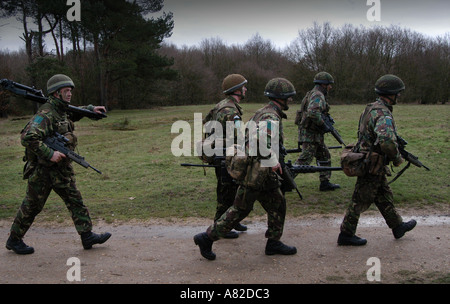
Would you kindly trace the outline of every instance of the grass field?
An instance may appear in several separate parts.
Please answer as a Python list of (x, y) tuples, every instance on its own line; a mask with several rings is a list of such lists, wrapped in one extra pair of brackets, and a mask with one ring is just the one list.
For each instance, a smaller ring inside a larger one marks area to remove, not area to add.
[[(94, 220), (117, 221), (137, 220), (150, 218), (201, 217), (212, 218), (215, 211), (215, 190), (216, 180), (213, 168), (180, 167), (180, 163), (187, 162), (201, 164), (197, 157), (174, 157), (171, 152), (171, 142), (178, 134), (171, 134), (171, 127), (174, 122), (180, 120), (188, 121), (193, 129), (194, 113), (207, 113), (213, 105), (166, 107), (147, 110), (113, 111), (108, 114), (108, 118), (98, 121), (83, 119), (75, 125), (78, 138), (78, 152), (93, 166), (102, 171), (103, 175), (74, 164), (77, 175), (77, 184)], [(408, 141), (407, 150), (417, 156), (431, 171), (411, 166), (392, 186), (397, 207), (402, 208), (449, 211), (449, 171), (450, 107), (446, 105), (396, 105), (394, 111), (399, 134)], [(26, 182), (22, 178), (24, 148), (20, 145), (20, 132), (31, 117), (0, 119), (0, 220), (14, 217), (26, 191)], [(287, 193), (288, 216), (297, 216), (307, 214), (343, 213), (351, 197), (356, 178), (349, 178), (339, 171), (332, 174), (332, 181), (341, 185), (343, 189), (324, 193), (318, 191), (318, 173), (299, 175), (296, 180), (304, 199), (300, 200), (295, 192)], [(337, 105), (331, 107), (331, 114), (336, 121), (335, 125), (346, 143), (355, 142), (358, 120), (364, 105)], [(40, 217), (52, 221), (63, 221), (69, 219), (65, 205), (56, 194), (52, 193)], [(295, 148), (297, 144), (297, 128), (293, 123), (298, 105), (292, 105), (284, 125), (286, 148)], [(262, 104), (243, 104), (245, 122)], [(341, 150), (331, 150), (333, 166), (339, 166), (339, 157)], [(264, 215), (264, 210), (256, 203), (253, 215)], [(330, 135), (326, 135), (326, 144), (337, 145), (336, 140)], [(288, 159), (295, 160), (298, 155), (290, 155)]]

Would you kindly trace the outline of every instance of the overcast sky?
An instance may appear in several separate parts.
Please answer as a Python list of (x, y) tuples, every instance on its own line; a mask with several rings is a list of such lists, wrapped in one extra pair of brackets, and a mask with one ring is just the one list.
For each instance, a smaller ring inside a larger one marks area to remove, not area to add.
[[(377, 1), (357, 0), (202, 0), (165, 0), (163, 11), (173, 13), (175, 25), (172, 36), (165, 41), (181, 46), (183, 45), (192, 46), (198, 45), (203, 39), (220, 37), (226, 44), (243, 44), (257, 33), (265, 40), (271, 40), (278, 48), (283, 48), (291, 43), (298, 35), (298, 31), (312, 26), (314, 21), (319, 23), (330, 22), (333, 27), (339, 27), (347, 23), (357, 26), (362, 25), (369, 27), (376, 25), (386, 26), (395, 25), (416, 31), (432, 37), (441, 36), (450, 32), (450, 0), (381, 0)], [(16, 50), (25, 44), (19, 37), (23, 31), (21, 24), (14, 19), (0, 19), (0, 49)], [(380, 21), (369, 22), (367, 18), (367, 12), (373, 5), (367, 5), (368, 2), (380, 2)]]

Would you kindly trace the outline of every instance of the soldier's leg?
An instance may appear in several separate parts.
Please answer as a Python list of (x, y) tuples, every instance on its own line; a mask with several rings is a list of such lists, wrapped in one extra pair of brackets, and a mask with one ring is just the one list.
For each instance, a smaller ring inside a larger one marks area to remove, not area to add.
[(316, 154), (317, 147), (316, 143), (309, 142), (305, 142), (303, 143), (302, 144), (302, 151), (295, 163), (295, 165), (310, 165), (312, 162)]
[(411, 220), (407, 222), (403, 222), (402, 218), (399, 214), (394, 206), (393, 201), (393, 194), (388, 184), (385, 175), (383, 178), (380, 188), (379, 192), (378, 199), (375, 203), (377, 207), (381, 213), (387, 224), (390, 229), (391, 227), (394, 237), (397, 239), (403, 237), (405, 233), (411, 230), (416, 226), (416, 220)]
[[(325, 144), (323, 142), (318, 145), (318, 146), (316, 154), (316, 159), (320, 166), (331, 166), (331, 156), (329, 151)], [(329, 181), (331, 177), (331, 171), (323, 171), (325, 172), (320, 172), (319, 178), (320, 182), (319, 190), (322, 191), (332, 191), (340, 188), (340, 184), (334, 184)]]
[(22, 239), (25, 234), (28, 230), (33, 222), (37, 214), (41, 212), (51, 191), (51, 181), (47, 172), (48, 169), (38, 165), (28, 179), (28, 182), (26, 195), (20, 207), (11, 227), (11, 238), (16, 239)]
[(237, 191), (235, 199), (233, 205), (227, 209), (227, 211), (207, 229), (207, 234), (211, 240), (217, 240), (226, 236), (227, 233), (232, 230), (235, 225), (237, 224), (249, 214), (253, 208), (254, 201), (256, 200), (256, 192), (251, 189), (240, 186)]
[(80, 191), (77, 189), (74, 174), (63, 175), (60, 171), (53, 171), (52, 177), (54, 181), (53, 185), (53, 189), (64, 201), (66, 206), (70, 212), (74, 224), (77, 231), (80, 235), (85, 232), (90, 232), (92, 229), (92, 222), (89, 213), (88, 208), (84, 205), (82, 197)]
[(259, 193), (258, 199), (263, 207), (266, 211), (268, 216), (268, 228), (265, 234), (267, 241), (265, 249), (265, 254), (268, 255), (280, 254), (287, 255), (292, 255), (297, 253), (296, 247), (286, 245), (280, 241), (280, 239), (283, 233), (286, 211), (286, 201), (282, 191), (278, 188), (268, 191)]
[(389, 228), (393, 229), (398, 226), (402, 223), (402, 217), (398, 213), (393, 203), (394, 201), (393, 197), (393, 193), (391, 189), (387, 183), (386, 177), (384, 175), (380, 185), (378, 194), (375, 199), (375, 203), (380, 212), (385, 220)]
[[(324, 143), (320, 143), (322, 144), (317, 145), (316, 156), (317, 162), (318, 162), (320, 166), (331, 166), (331, 157), (330, 153), (328, 149)], [(319, 178), (321, 182), (324, 181), (329, 181), (331, 177), (331, 171), (323, 171), (325, 172), (320, 172), (320, 174)]]
[(267, 213), (267, 223), (268, 229), (266, 230), (265, 237), (269, 239), (275, 240), (279, 241), (283, 233), (286, 211), (286, 201), (284, 196), (279, 188), (277, 188), (270, 191), (260, 192), (257, 198), (260, 203)]
[(340, 227), (341, 232), (351, 236), (355, 235), (359, 219), (361, 213), (368, 209), (373, 202), (375, 202), (378, 191), (379, 183), (371, 178), (362, 177), (358, 177), (355, 187), (351, 202), (348, 207), (342, 223)]
[(226, 211), (230, 207), (232, 206), (235, 198), (238, 186), (232, 179), (229, 175), (223, 176), (224, 172), (220, 172), (221, 168), (216, 168), (217, 186), (216, 190), (217, 198), (217, 204), (215, 218), (214, 216), (214, 221), (218, 220)]

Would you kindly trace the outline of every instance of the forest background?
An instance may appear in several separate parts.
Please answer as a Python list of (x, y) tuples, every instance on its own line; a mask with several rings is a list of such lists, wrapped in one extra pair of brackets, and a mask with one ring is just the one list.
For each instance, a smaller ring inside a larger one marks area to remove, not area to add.
[[(71, 102), (76, 105), (96, 104), (106, 106), (109, 111), (116, 109), (141, 109), (162, 106), (205, 104), (213, 104), (222, 99), (221, 84), (224, 77), (231, 73), (240, 73), (249, 80), (247, 102), (262, 103), (265, 84), (273, 77), (285, 77), (292, 81), (298, 93), (298, 100), (312, 87), (312, 79), (317, 72), (326, 71), (332, 74), (336, 82), (330, 98), (330, 104), (361, 104), (369, 102), (375, 97), (373, 87), (376, 80), (383, 74), (391, 73), (401, 76), (407, 87), (401, 102), (426, 104), (445, 103), (449, 100), (450, 60), (450, 32), (442, 37), (432, 38), (411, 30), (397, 26), (368, 28), (363, 26), (346, 25), (338, 28), (332, 27), (330, 23), (314, 23), (308, 28), (300, 29), (296, 38), (283, 49), (278, 48), (269, 40), (256, 33), (243, 44), (227, 45), (220, 37), (206, 38), (197, 46), (188, 47), (165, 43), (164, 39), (170, 37), (175, 24), (172, 13), (159, 13), (163, 6), (163, 0), (141, 0), (83, 1), (81, 8), (83, 17), (80, 22), (68, 21), (66, 17), (67, 7), (65, 1), (50, 0), (44, 1), (25, 0), (19, 1), (6, 0), (0, 3), (0, 17), (7, 18), (13, 16), (24, 22), (22, 38), (25, 48), (18, 51), (0, 51), (0, 78), (6, 78), (45, 90), (47, 80), (56, 73), (68, 74), (76, 83), (76, 92)], [(21, 98), (17, 98), (4, 91), (0, 91), (0, 116), (31, 114), (37, 106)], [(44, 42), (51, 38), (55, 47), (50, 50)], [(39, 30), (31, 31), (32, 25)]]

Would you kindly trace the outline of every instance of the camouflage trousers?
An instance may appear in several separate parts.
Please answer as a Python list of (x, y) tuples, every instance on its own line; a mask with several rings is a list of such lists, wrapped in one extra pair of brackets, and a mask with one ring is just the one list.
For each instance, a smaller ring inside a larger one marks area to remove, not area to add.
[(268, 217), (267, 221), (268, 229), (267, 229), (264, 237), (275, 240), (279, 240), (282, 235), (284, 226), (286, 211), (286, 200), (279, 187), (271, 190), (263, 191), (258, 191), (241, 185), (238, 189), (236, 195), (233, 205), (226, 210), (226, 212), (207, 229), (207, 234), (211, 239), (216, 240), (223, 237), (238, 223), (242, 220), (253, 210), (254, 202), (258, 200), (267, 213)]
[(225, 168), (217, 167), (216, 168), (217, 186), (216, 190), (217, 198), (217, 202), (216, 213), (214, 219), (214, 221), (218, 220), (221, 216), (223, 214), (227, 211), (228, 208), (232, 206), (236, 195), (237, 190), (239, 185), (235, 183), (229, 174), (227, 173)]
[(344, 218), (340, 228), (341, 231), (350, 235), (354, 235), (356, 232), (358, 222), (361, 213), (365, 211), (374, 203), (384, 218), (389, 228), (394, 228), (402, 223), (402, 217), (397, 212), (393, 204), (393, 193), (387, 183), (386, 175), (379, 176), (369, 175), (362, 177), (358, 177), (355, 187), (351, 202), (348, 207)]
[[(295, 163), (297, 165), (310, 165), (315, 157), (317, 161), (323, 166), (331, 166), (331, 156), (329, 150), (323, 142), (302, 142), (302, 152), (299, 156)], [(331, 171), (325, 171), (320, 173), (319, 177), (320, 181), (326, 181), (330, 180), (331, 176)]]
[(28, 178), (27, 193), (19, 209), (11, 228), (11, 237), (21, 239), (31, 226), (35, 218), (42, 210), (52, 189), (62, 198), (71, 214), (72, 219), (76, 229), (79, 234), (92, 230), (92, 224), (87, 207), (83, 203), (81, 194), (76, 187), (74, 173), (70, 164), (62, 169), (56, 166), (48, 167), (37, 165), (34, 170)]

